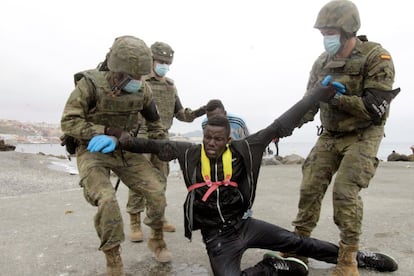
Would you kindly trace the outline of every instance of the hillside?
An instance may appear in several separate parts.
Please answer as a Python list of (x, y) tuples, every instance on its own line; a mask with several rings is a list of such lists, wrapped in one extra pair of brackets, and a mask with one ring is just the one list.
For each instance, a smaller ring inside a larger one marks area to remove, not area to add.
[(37, 123), (31, 122), (24, 122), (13, 120), (8, 120), (0, 119), (0, 139), (4, 140), (8, 143), (12, 144), (21, 143), (61, 143), (59, 138), (62, 134), (60, 127), (61, 126), (57, 124), (53, 124), (42, 122)]
[[(59, 138), (62, 134), (59, 124), (53, 124), (42, 122), (26, 122), (11, 120), (0, 119), (0, 140), (4, 140), (7, 144), (30, 143), (61, 143)], [(198, 141), (197, 137), (198, 138), (202, 136), (202, 132), (198, 130), (177, 136), (175, 133), (169, 133), (170, 137), (174, 137), (174, 139), (179, 140), (192, 140)]]

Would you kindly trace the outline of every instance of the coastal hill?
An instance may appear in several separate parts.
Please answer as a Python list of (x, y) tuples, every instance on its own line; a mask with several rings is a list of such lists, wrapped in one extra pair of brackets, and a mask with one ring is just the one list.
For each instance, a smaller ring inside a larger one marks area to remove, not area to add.
[[(42, 122), (25, 122), (13, 120), (0, 119), (0, 140), (4, 140), (7, 144), (30, 143), (60, 143), (60, 139), (59, 137), (63, 134), (60, 128), (60, 124), (54, 124)], [(198, 130), (180, 135), (174, 133), (170, 133), (170, 139), (177, 140), (183, 140), (188, 141), (197, 142), (201, 140), (202, 132)]]

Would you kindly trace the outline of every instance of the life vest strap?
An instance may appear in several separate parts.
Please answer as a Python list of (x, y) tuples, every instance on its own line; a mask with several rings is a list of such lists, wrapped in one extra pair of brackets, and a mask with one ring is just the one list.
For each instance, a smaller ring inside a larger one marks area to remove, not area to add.
[(238, 184), (235, 182), (228, 180), (230, 179), (226, 179), (222, 181), (212, 182), (210, 181), (206, 182), (196, 183), (187, 188), (188, 192), (192, 192), (191, 191), (204, 186), (208, 186), (209, 188), (204, 195), (202, 199), (203, 202), (204, 200), (204, 203), (211, 194), (213, 192), (219, 188), (219, 186), (227, 186), (238, 187)]

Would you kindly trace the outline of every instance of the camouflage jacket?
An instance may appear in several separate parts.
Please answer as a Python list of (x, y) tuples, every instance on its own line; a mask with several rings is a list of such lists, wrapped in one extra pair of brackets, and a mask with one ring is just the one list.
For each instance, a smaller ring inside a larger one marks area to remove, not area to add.
[(65, 134), (73, 137), (81, 143), (87, 143), (94, 135), (104, 134), (105, 127), (119, 127), (129, 131), (136, 129), (139, 122), (139, 114), (143, 114), (144, 118), (148, 121), (148, 131), (151, 138), (158, 139), (162, 139), (167, 137), (166, 131), (160, 120), (159, 116), (152, 98), (151, 88), (144, 82), (142, 87), (138, 93), (132, 93), (121, 92), (118, 96), (113, 96), (112, 91), (112, 87), (108, 81), (110, 72), (99, 71), (94, 69), (81, 72), (75, 75), (76, 87), (70, 95), (66, 103), (61, 120), (61, 126), (62, 130)]
[[(391, 58), (389, 54), (380, 44), (367, 41), (363, 41), (357, 38), (356, 46), (350, 57), (344, 59), (330, 58), (326, 52), (321, 55), (315, 62), (311, 71), (306, 94), (308, 94), (328, 75), (332, 75), (332, 81), (340, 82), (346, 86), (346, 93), (342, 96), (340, 105), (334, 105), (321, 102), (303, 118), (302, 123), (312, 120), (319, 108), (321, 122), (324, 128), (331, 131), (340, 132), (350, 132), (368, 127), (373, 123), (371, 118), (363, 103), (364, 90), (370, 88), (388, 91), (392, 90), (394, 79), (394, 66)], [(388, 112), (381, 118), (381, 124), (385, 124)]]

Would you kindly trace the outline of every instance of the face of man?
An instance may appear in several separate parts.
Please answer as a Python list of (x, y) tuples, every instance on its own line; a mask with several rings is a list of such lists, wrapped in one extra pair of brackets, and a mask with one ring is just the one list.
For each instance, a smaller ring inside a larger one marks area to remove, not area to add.
[(208, 125), (207, 124), (203, 132), (203, 143), (204, 147), (207, 157), (212, 159), (220, 157), (226, 149), (226, 145), (231, 139), (228, 134), (225, 127)]

